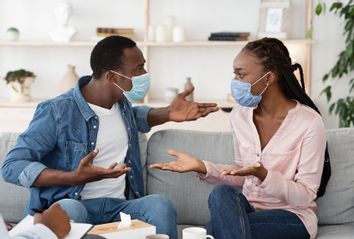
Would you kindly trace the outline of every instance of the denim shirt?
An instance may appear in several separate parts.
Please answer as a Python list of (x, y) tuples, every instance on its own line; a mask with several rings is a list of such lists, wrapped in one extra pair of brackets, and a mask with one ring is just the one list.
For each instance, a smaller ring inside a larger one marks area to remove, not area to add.
[[(25, 214), (33, 214), (30, 208), (38, 208), (45, 209), (58, 200), (65, 198), (80, 200), (80, 193), (85, 185), (38, 187), (32, 185), (40, 173), (46, 168), (55, 169), (65, 171), (74, 171), (78, 166), (82, 158), (95, 149), (96, 145), (97, 135), (99, 128), (99, 119), (83, 97), (80, 90), (85, 85), (91, 80), (91, 76), (84, 76), (79, 81), (76, 87), (61, 95), (53, 99), (42, 102), (38, 106), (28, 128), (19, 137), (14, 148), (8, 153), (2, 168), (2, 174), (5, 181), (22, 186), (30, 188), (30, 198), (27, 204)], [(127, 199), (132, 199), (144, 196), (144, 186), (138, 137), (138, 131), (144, 133), (150, 130), (147, 120), (148, 114), (151, 108), (144, 106), (132, 107), (128, 100), (124, 99), (118, 102), (128, 135), (128, 150), (126, 155), (125, 162), (132, 170), (127, 173), (126, 187), (126, 191), (125, 195)]]

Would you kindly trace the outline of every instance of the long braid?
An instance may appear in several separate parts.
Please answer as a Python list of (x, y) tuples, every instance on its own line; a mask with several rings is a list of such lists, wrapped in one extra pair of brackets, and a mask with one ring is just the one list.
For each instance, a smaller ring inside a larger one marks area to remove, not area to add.
[[(292, 64), (289, 52), (285, 45), (280, 40), (273, 38), (264, 38), (250, 42), (242, 49), (255, 56), (264, 67), (264, 71), (273, 71), (277, 72), (280, 86), (287, 98), (296, 100), (303, 104), (308, 106), (320, 114), (320, 111), (310, 97), (306, 94), (305, 89), (304, 76), (302, 67), (299, 63)], [(331, 175), (331, 169), (327, 143), (326, 145), (325, 156), (322, 176), (319, 189), (317, 193), (317, 197), (323, 196), (325, 192), (327, 184)], [(294, 73), (293, 72), (299, 68), (301, 86)]]

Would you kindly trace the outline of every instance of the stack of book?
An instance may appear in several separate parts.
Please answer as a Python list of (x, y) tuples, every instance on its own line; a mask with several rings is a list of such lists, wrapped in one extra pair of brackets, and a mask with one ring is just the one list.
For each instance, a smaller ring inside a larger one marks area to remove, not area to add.
[(250, 35), (250, 33), (248, 32), (214, 32), (213, 34), (212, 32), (208, 38), (209, 41), (247, 41)]
[(101, 27), (97, 27), (96, 30), (96, 36), (104, 38), (105, 37), (114, 35), (118, 35), (130, 38), (134, 38), (135, 36), (134, 29), (132, 28), (117, 28)]

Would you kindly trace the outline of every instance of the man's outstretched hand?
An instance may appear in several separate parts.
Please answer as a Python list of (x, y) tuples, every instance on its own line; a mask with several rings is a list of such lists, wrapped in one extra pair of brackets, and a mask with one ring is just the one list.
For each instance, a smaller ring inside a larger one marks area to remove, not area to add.
[(169, 110), (169, 117), (170, 121), (180, 122), (185, 121), (191, 121), (199, 119), (200, 117), (204, 117), (211, 113), (215, 112), (219, 110), (216, 103), (200, 103), (184, 99), (194, 91), (194, 87), (191, 88), (187, 89), (181, 93), (179, 93), (175, 99), (174, 99), (170, 105)]

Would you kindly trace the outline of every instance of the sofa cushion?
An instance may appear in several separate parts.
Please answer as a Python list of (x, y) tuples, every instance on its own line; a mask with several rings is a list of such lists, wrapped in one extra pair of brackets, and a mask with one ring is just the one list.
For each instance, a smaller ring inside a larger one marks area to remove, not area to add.
[[(208, 197), (213, 185), (198, 180), (195, 173), (187, 173), (183, 174), (175, 173), (154, 169), (148, 169), (147, 184), (147, 190), (148, 194), (160, 194), (165, 195), (170, 198), (177, 211), (177, 224), (184, 224), (205, 225), (209, 220), (209, 212), (207, 203)], [(233, 164), (233, 154), (232, 137), (231, 133), (215, 133), (178, 130), (157, 131), (152, 135), (148, 142), (148, 164), (164, 162), (175, 159), (166, 153), (166, 149), (174, 149), (178, 151), (189, 153), (193, 156), (199, 159), (208, 160), (218, 163)]]
[[(17, 186), (4, 182), (1, 177), (0, 184), (0, 213), (4, 216), (5, 221), (10, 222), (17, 222), (21, 220), (23, 216), (23, 212), (25, 205), (26, 200), (28, 197), (28, 193), (27, 189), (19, 186)], [(7, 153), (14, 145), (19, 134), (17, 133), (0, 133), (0, 170)]]
[(318, 236), (315, 238), (318, 239), (353, 239), (354, 237), (354, 223), (347, 223), (349, 224), (339, 225), (334, 225), (320, 226), (318, 232)]
[(332, 175), (328, 184), (325, 195), (318, 199), (318, 207), (317, 212), (319, 219), (319, 224), (340, 224), (350, 222), (354, 222), (354, 128), (343, 128), (341, 129), (327, 130), (327, 137), (332, 170)]

